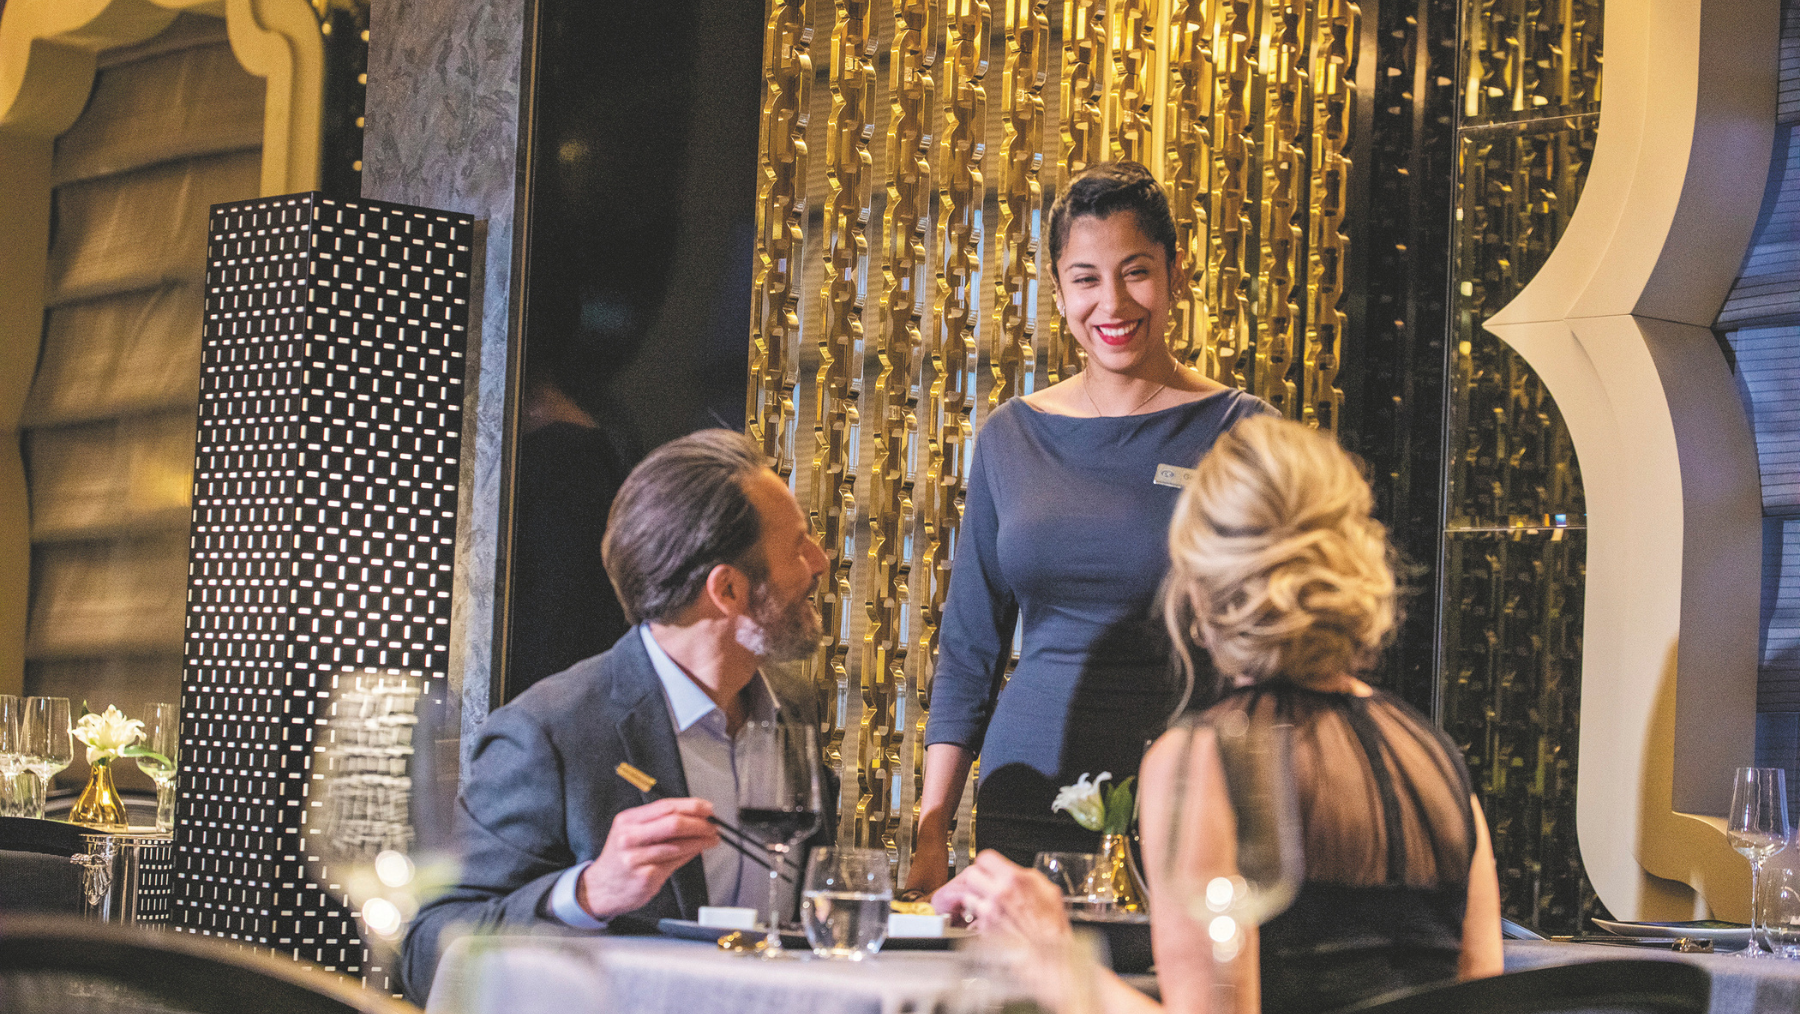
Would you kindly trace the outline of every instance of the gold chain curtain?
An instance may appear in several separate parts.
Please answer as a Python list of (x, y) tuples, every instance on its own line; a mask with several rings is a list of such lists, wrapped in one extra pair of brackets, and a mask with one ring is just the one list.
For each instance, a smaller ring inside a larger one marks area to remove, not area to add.
[[(843, 829), (856, 843), (904, 849), (922, 770), (924, 716), (973, 439), (981, 418), (1004, 401), (1080, 370), (1080, 350), (1049, 311), (1044, 227), (1051, 189), (1086, 164), (1125, 157), (1145, 163), (1169, 188), (1185, 264), (1170, 340), (1178, 355), (1210, 375), (1263, 396), (1290, 416), (1335, 430), (1343, 395), (1334, 385), (1344, 316), (1345, 215), (1360, 10), (1347, 0), (1002, 0), (998, 8), (977, 0), (768, 0), (766, 12), (747, 428), (794, 487), (831, 562), (817, 594), (827, 637), (806, 668), (829, 717), (825, 749), (844, 777)], [(798, 435), (803, 417), (813, 424), (810, 445)]]

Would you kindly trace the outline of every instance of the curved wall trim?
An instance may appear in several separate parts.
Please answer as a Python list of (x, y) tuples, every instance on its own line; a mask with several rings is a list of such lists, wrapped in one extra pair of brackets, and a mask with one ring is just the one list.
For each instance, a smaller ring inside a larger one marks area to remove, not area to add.
[(1748, 875), (1722, 834), (1731, 768), (1749, 762), (1753, 747), (1761, 561), (1761, 495), (1753, 434), (1711, 327), (1752, 236), (1773, 141), (1779, 12), (1777, 0), (1621, 0), (1606, 5), (1606, 89), (1592, 169), (1568, 229), (1535, 279), (1485, 326), (1519, 352), (1545, 381), (1568, 423), (1583, 474), (1589, 525), (1577, 821), (1584, 863), (1603, 902), (1619, 918), (1682, 918), (1707, 909), (1729, 919), (1748, 917)]
[(309, 0), (8, 0), (0, 17), (0, 186), (0, 439), (0, 625), (0, 693), (16, 693), (22, 687), (29, 572), (28, 498), (17, 432), (42, 337), (44, 284), (49, 240), (51, 167), (54, 140), (74, 123), (89, 99), (99, 50), (141, 42), (159, 34), (184, 10), (224, 17), (234, 54), (249, 73), (267, 78), (261, 187), (264, 196), (316, 189), (319, 182), (320, 132), (324, 55), (318, 24)]

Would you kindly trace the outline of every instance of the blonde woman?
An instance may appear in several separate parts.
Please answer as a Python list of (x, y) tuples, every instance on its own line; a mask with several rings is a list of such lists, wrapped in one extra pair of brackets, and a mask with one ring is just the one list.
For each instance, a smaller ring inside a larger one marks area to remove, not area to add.
[[(1225, 720), (1291, 724), (1292, 767), (1298, 797), (1306, 875), (1292, 906), (1256, 931), (1236, 968), (1239, 1009), (1265, 1009), (1299, 1014), (1336, 1009), (1397, 988), (1502, 971), (1498, 885), (1487, 830), (1458, 750), (1427, 718), (1364, 681), (1395, 624), (1395, 584), (1385, 529), (1370, 517), (1372, 497), (1354, 462), (1329, 437), (1291, 422), (1258, 416), (1244, 420), (1218, 440), (1179, 499), (1169, 534), (1171, 567), (1164, 593), (1164, 619), (1184, 656), (1196, 644), (1208, 651), (1224, 683), (1203, 724)], [(1142, 765), (1142, 836), (1150, 881), (1154, 951), (1163, 998), (1175, 1010), (1206, 1010), (1212, 995), (1211, 944), (1169, 887), (1168, 842), (1179, 839), (1183, 856), (1206, 865), (1231, 863), (1229, 804), (1210, 736), (1179, 727), (1159, 738)], [(935, 900), (989, 928), (1012, 931), (1043, 943), (1066, 932), (1053, 888), (1041, 877), (986, 853)], [(1151, 1006), (1121, 982), (1104, 983), (1109, 1010)]]

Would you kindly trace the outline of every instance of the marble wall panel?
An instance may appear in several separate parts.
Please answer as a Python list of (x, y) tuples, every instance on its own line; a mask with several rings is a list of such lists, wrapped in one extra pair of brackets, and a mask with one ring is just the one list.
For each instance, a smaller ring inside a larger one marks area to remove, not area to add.
[(450, 677), (462, 701), (461, 728), (473, 729), (488, 713), (493, 629), (495, 564), (502, 514), (501, 483), (516, 190), (520, 136), (520, 84), (528, 8), (527, 0), (375, 0), (371, 12), (363, 181), (364, 197), (445, 209), (477, 217), (479, 243), (467, 390)]

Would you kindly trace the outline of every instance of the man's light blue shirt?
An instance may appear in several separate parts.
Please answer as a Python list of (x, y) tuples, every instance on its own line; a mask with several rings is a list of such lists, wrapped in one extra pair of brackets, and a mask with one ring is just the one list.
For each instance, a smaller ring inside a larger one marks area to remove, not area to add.
[[(727, 730), (727, 718), (708, 695), (657, 643), (646, 622), (637, 629), (665, 692), (689, 795), (710, 801), (718, 819), (736, 825), (738, 814), (738, 785), (736, 745)], [(768, 872), (723, 842), (701, 854), (710, 905), (753, 907), (766, 916), (768, 901)], [(567, 926), (583, 929), (604, 929), (608, 922), (590, 916), (577, 902), (576, 885), (591, 860), (572, 866), (559, 877), (548, 900), (551, 913)], [(779, 705), (760, 671), (753, 678), (745, 693), (746, 721), (774, 720)]]

